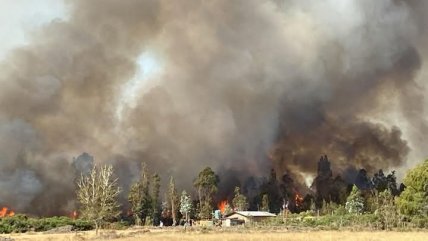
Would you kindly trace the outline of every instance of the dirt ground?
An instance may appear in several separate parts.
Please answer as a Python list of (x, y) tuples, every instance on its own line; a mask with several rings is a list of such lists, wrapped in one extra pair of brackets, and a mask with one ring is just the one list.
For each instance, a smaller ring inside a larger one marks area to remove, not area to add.
[(197, 241), (201, 240), (214, 241), (241, 241), (274, 241), (278, 240), (297, 241), (306, 241), (310, 240), (323, 241), (428, 241), (428, 231), (410, 232), (385, 232), (378, 231), (370, 232), (366, 231), (362, 232), (342, 231), (302, 231), (272, 230), (199, 230), (185, 230), (180, 228), (172, 229), (154, 229), (137, 228), (126, 230), (102, 230), (97, 236), (94, 231), (71, 233), (57, 234), (35, 233), (20, 234), (0, 235), (0, 237), (4, 237), (11, 238), (17, 241), (52, 241), (56, 240), (61, 241), (107, 240), (133, 241), (166, 240), (174, 240)]

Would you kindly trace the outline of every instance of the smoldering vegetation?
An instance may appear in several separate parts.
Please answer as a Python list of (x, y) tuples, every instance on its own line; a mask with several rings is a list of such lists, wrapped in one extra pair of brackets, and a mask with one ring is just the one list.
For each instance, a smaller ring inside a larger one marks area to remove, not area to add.
[[(86, 152), (95, 157), (95, 162), (113, 163), (122, 184), (126, 187), (136, 176), (142, 160), (164, 177), (174, 175), (181, 186), (189, 188), (196, 172), (206, 166), (219, 170), (220, 180), (242, 182), (251, 176), (266, 175), (272, 167), (279, 173), (288, 172), (303, 184), (302, 173), (315, 174), (319, 155), (327, 153), (334, 160), (335, 174), (363, 167), (369, 171), (405, 166), (409, 153), (425, 154), (422, 141), (427, 132), (423, 83), (419, 74), (424, 72), (426, 50), (427, 2), (420, 0), (341, 1), (289, 0), (184, 1), (126, 0), (65, 1), (70, 12), (66, 20), (55, 20), (33, 33), (30, 44), (12, 51), (0, 65), (0, 203), (11, 205), (18, 211), (47, 215), (72, 211), (75, 197), (73, 181), (79, 170), (92, 165), (75, 163), (80, 153)], [(137, 93), (134, 104), (128, 104), (129, 93), (123, 89), (132, 78), (144, 78), (137, 75), (139, 56), (154, 51), (159, 58), (160, 73), (141, 80), (147, 82)]]

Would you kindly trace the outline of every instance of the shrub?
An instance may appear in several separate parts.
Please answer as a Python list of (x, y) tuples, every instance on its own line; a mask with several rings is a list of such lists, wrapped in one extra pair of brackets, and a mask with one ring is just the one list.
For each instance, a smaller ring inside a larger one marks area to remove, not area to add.
[(0, 219), (0, 233), (22, 233), (30, 231), (47, 231), (56, 228), (64, 226), (69, 225), (73, 226), (73, 230), (83, 231), (93, 229), (93, 223), (88, 221), (77, 219), (79, 220), (73, 220), (67, 217), (60, 217), (38, 218), (29, 218), (24, 215), (17, 215), (13, 217), (6, 217)]
[(67, 225), (73, 225), (73, 220), (67, 217), (50, 217), (48, 218), (34, 219), (30, 220), (30, 223), (34, 231), (46, 231), (55, 228)]
[(22, 215), (17, 215), (13, 217), (7, 217), (0, 219), (0, 233), (9, 233), (13, 232), (20, 233), (27, 232), (31, 227), (26, 216)]
[(401, 194), (397, 201), (397, 205), (399, 209), (401, 214), (416, 217), (414, 216), (419, 216), (418, 219), (424, 217), (426, 220), (428, 217), (428, 160), (425, 160), (424, 162), (408, 172), (405, 177), (404, 182), (406, 188)]
[(361, 197), (361, 193), (358, 188), (354, 185), (350, 194), (347, 199), (346, 206), (345, 204), (346, 209), (349, 213), (356, 214), (361, 214), (364, 209), (364, 200), (362, 196)]

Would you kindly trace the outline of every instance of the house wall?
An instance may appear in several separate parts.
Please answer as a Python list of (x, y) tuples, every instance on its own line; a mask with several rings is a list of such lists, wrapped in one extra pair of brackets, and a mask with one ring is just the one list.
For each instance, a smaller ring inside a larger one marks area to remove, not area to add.
[(227, 217), (227, 219), (235, 219), (242, 220), (246, 223), (248, 224), (254, 222), (260, 222), (268, 219), (272, 217), (246, 217), (236, 213)]
[(237, 213), (233, 214), (229, 216), (228, 215), (228, 219), (234, 219), (243, 220), (246, 222), (244, 223), (250, 222), (250, 219), (246, 217), (239, 214), (235, 214)]
[(272, 217), (253, 217), (252, 220), (254, 222), (260, 222), (268, 219)]

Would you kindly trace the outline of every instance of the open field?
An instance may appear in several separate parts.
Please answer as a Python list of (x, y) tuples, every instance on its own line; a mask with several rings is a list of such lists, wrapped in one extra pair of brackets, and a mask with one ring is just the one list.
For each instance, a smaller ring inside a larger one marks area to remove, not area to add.
[(225, 241), (245, 241), (274, 241), (278, 240), (301, 241), (315, 240), (318, 241), (402, 241), (421, 241), (428, 240), (428, 231), (418, 232), (391, 232), (373, 231), (375, 232), (361, 231), (356, 232), (348, 231), (314, 231), (300, 232), (283, 230), (269, 231), (258, 230), (258, 231), (245, 230), (229, 232), (217, 232), (211, 231), (207, 233), (199, 231), (190, 231), (185, 232), (181, 229), (176, 229), (162, 230), (156, 229), (152, 230), (142, 229), (133, 229), (135, 230), (111, 231), (103, 230), (97, 237), (94, 231), (60, 234), (51, 234), (39, 233), (21, 234), (1, 235), (0, 237), (10, 237), (17, 241), (52, 241), (56, 240), (61, 241), (105, 240), (135, 241), (139, 240), (157, 240), (161, 241), (166, 240), (174, 240), (197, 241), (201, 240), (212, 241), (216, 241), (220, 240)]

